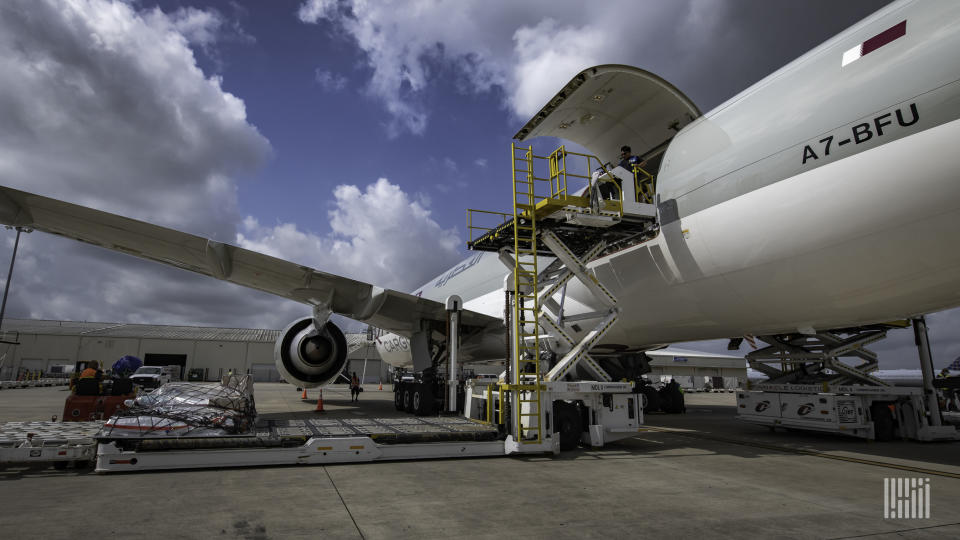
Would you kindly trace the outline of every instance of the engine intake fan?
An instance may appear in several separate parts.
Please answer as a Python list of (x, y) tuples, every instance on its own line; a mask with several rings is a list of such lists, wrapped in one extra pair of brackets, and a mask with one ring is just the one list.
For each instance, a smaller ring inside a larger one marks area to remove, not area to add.
[(327, 322), (322, 329), (316, 329), (313, 318), (308, 317), (292, 322), (282, 333), (275, 346), (275, 362), (278, 370), (286, 382), (306, 388), (320, 386), (335, 381), (346, 365), (348, 350), (344, 334), (333, 322)]

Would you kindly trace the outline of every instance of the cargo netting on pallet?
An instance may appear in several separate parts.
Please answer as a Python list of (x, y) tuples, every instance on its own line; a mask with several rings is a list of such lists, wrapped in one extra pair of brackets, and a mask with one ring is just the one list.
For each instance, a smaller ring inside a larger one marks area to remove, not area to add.
[(254, 424), (256, 416), (252, 390), (252, 382), (249, 375), (229, 375), (224, 377), (220, 384), (184, 382), (168, 383), (154, 391), (137, 397), (128, 407), (120, 410), (106, 422), (98, 438), (193, 437), (202, 437), (218, 435), (239, 435), (249, 433)]

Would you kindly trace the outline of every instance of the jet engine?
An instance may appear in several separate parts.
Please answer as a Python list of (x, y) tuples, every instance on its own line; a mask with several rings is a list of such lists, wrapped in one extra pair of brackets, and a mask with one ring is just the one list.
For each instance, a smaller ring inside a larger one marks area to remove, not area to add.
[(315, 326), (314, 319), (308, 317), (292, 322), (282, 333), (275, 346), (275, 362), (278, 370), (286, 382), (306, 388), (320, 386), (334, 381), (344, 369), (347, 361), (347, 345), (343, 332), (331, 322), (327, 322), (319, 331)]

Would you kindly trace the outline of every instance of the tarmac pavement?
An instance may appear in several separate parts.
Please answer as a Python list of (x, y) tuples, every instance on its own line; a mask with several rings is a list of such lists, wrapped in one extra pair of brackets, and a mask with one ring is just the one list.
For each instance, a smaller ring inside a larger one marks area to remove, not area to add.
[[(0, 531), (4, 538), (235, 538), (612, 538), (640, 537), (797, 538), (960, 538), (960, 514), (954, 509), (960, 496), (960, 443), (868, 442), (845, 437), (769, 430), (735, 421), (734, 394), (687, 394), (687, 415), (648, 415), (647, 423), (657, 429), (600, 449), (584, 448), (559, 455), (206, 470), (99, 475), (86, 470), (12, 467), (0, 471)], [(307, 401), (289, 384), (256, 384), (256, 408), (264, 416), (345, 418), (395, 416), (392, 392), (368, 384), (357, 403), (352, 403), (346, 386), (324, 390), (324, 413), (314, 412), (320, 392), (311, 389)], [(931, 517), (927, 519), (883, 519), (883, 480), (887, 477), (930, 478)], [(0, 421), (50, 419), (51, 414), (61, 414), (66, 392), (56, 387), (0, 391)]]

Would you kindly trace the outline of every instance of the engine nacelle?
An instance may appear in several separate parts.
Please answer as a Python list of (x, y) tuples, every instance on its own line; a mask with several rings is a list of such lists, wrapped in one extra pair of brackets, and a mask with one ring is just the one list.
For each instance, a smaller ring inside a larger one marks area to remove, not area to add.
[(331, 322), (327, 322), (320, 330), (316, 329), (312, 318), (307, 317), (293, 322), (282, 333), (275, 345), (275, 361), (277, 369), (286, 382), (306, 388), (320, 386), (334, 381), (344, 369), (347, 361), (347, 345), (344, 335), (340, 329)]

